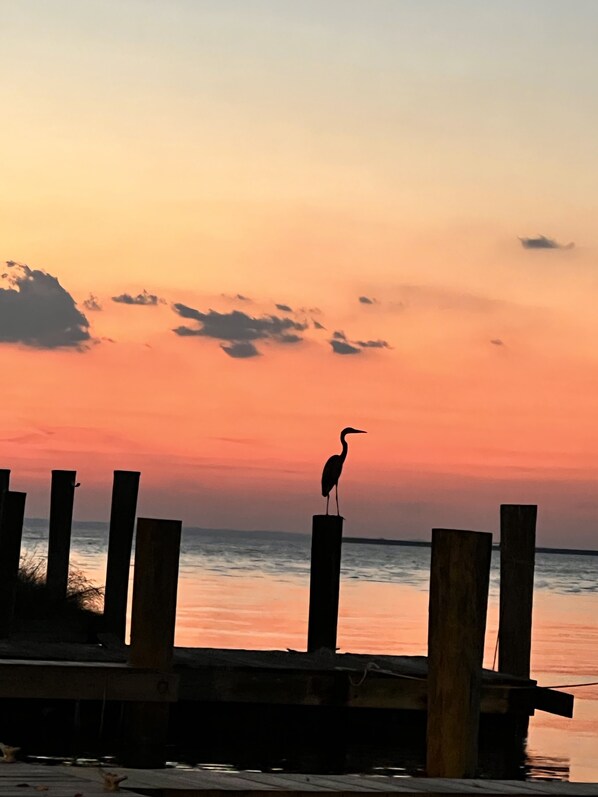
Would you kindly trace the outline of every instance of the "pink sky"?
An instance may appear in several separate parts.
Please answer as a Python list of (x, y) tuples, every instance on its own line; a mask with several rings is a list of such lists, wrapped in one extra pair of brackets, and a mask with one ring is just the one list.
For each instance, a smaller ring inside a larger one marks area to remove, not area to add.
[[(55, 2), (50, 9), (27, 0), (3, 10), (4, 58), (12, 67), (0, 95), (11, 111), (0, 133), (4, 157), (0, 170), (0, 258), (29, 265), (9, 267), (0, 292), (0, 356), (4, 386), (1, 418), (2, 466), (12, 468), (14, 488), (28, 491), (28, 515), (46, 515), (51, 468), (77, 469), (77, 517), (106, 518), (113, 468), (140, 468), (142, 513), (181, 518), (189, 525), (307, 531), (312, 513), (322, 510), (318, 481), (324, 460), (339, 448), (338, 433), (347, 424), (368, 430), (368, 437), (353, 438), (339, 493), (348, 533), (426, 538), (434, 525), (496, 530), (500, 502), (539, 503), (539, 542), (596, 548), (598, 451), (597, 258), (595, 228), (598, 176), (594, 135), (598, 113), (595, 6), (506, 2), (491, 9), (460, 0), (454, 4), (339, 3), (238, 2)], [(112, 297), (155, 294), (156, 305), (125, 305)], [(83, 306), (92, 294), (102, 309)]]

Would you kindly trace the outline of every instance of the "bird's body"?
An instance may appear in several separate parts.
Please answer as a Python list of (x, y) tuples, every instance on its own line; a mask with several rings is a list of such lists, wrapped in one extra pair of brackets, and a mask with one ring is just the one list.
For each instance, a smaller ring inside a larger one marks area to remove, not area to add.
[(367, 433), (362, 430), (355, 429), (351, 427), (346, 427), (341, 433), (340, 438), (342, 445), (342, 450), (341, 454), (332, 455), (325, 463), (322, 475), (322, 496), (327, 498), (326, 514), (328, 514), (330, 492), (335, 488), (335, 493), (337, 508), (337, 515), (340, 514), (338, 502), (338, 483), (348, 451), (348, 445), (345, 438), (347, 434), (354, 433)]

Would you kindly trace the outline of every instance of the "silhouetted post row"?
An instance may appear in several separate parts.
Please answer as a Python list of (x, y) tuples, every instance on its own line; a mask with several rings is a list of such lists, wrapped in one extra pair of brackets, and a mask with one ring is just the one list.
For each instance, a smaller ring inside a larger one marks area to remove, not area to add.
[(140, 476), (140, 472), (116, 470), (114, 474), (110, 520), (105, 593), (103, 631), (117, 635), (120, 640), (124, 641), (126, 628), (126, 615), (131, 558)]
[[(129, 663), (133, 667), (169, 671), (172, 663), (176, 616), (176, 608), (180, 546), (182, 523), (178, 521), (140, 518), (137, 523)], [(128, 704), (125, 722), (126, 731), (122, 758), (125, 766), (148, 768), (164, 766), (169, 714), (169, 703), (153, 702), (141, 702)]]
[(499, 621), (499, 648), (498, 671), (529, 678), (530, 672), (533, 599), (537, 510), (537, 505), (500, 505), (500, 598)]
[(47, 585), (56, 597), (62, 598), (67, 594), (71, 533), (75, 488), (76, 486), (76, 471), (58, 470), (53, 470), (52, 474), (47, 567)]
[(19, 566), (26, 493), (6, 491), (3, 496), (2, 511), (0, 515), (0, 605), (2, 609), (0, 613), (0, 638), (7, 638), (11, 632), (14, 613)]
[(434, 529), (432, 533), (432, 547), (429, 602), (428, 663), (427, 773), (428, 777), (467, 778), (476, 776), (481, 686), (492, 542), (491, 533), (458, 530)]
[(336, 648), (340, 584), (340, 572), (342, 545), (343, 518), (336, 515), (314, 515), (313, 519), (311, 553), (310, 592), (307, 650), (312, 652), (325, 647), (334, 652)]

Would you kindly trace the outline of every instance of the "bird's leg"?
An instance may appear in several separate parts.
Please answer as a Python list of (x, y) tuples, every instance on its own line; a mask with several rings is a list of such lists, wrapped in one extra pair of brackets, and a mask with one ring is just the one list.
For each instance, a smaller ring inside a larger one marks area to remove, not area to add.
[(327, 498), (326, 511), (326, 515), (330, 514), (329, 513), (329, 494), (325, 497)]
[(338, 495), (338, 482), (335, 486), (335, 494), (337, 510), (337, 516), (341, 515), (340, 514), (339, 510)]

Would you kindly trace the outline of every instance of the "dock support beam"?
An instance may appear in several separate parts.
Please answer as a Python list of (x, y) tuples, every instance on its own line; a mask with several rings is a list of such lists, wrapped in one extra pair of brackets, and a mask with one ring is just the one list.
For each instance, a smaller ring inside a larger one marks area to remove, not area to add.
[(340, 572), (342, 541), (343, 518), (335, 515), (314, 515), (313, 520), (312, 533), (309, 612), (307, 651), (312, 652), (325, 647), (334, 652), (336, 648), (340, 583)]
[(432, 550), (429, 605), (428, 670), (427, 775), (431, 777), (466, 778), (475, 776), (477, 765), (481, 681), (487, 608), (492, 538), (490, 533), (456, 530), (434, 529), (432, 533)]
[(500, 599), (499, 622), (499, 650), (498, 667), (499, 671), (513, 675), (529, 678), (530, 672), (532, 622), (537, 505), (501, 505), (500, 512)]
[(76, 478), (76, 471), (52, 470), (48, 550), (47, 569), (47, 575), (46, 579), (48, 588), (56, 598), (64, 598), (67, 592), (72, 519)]
[(0, 514), (0, 605), (2, 609), (0, 613), (0, 638), (5, 638), (9, 636), (12, 629), (18, 576), (26, 494), (21, 492), (4, 491)]
[(140, 475), (138, 471), (129, 471), (115, 470), (114, 475), (110, 521), (103, 623), (104, 632), (113, 634), (124, 642), (126, 627), (126, 615), (132, 546), (134, 531)]
[[(139, 518), (137, 525), (129, 665), (133, 667), (170, 671), (172, 663), (176, 616), (176, 607), (181, 529), (181, 521), (148, 519)], [(123, 754), (123, 766), (142, 768), (162, 768), (166, 760), (165, 753), (169, 715), (169, 703), (140, 702), (127, 705)]]

